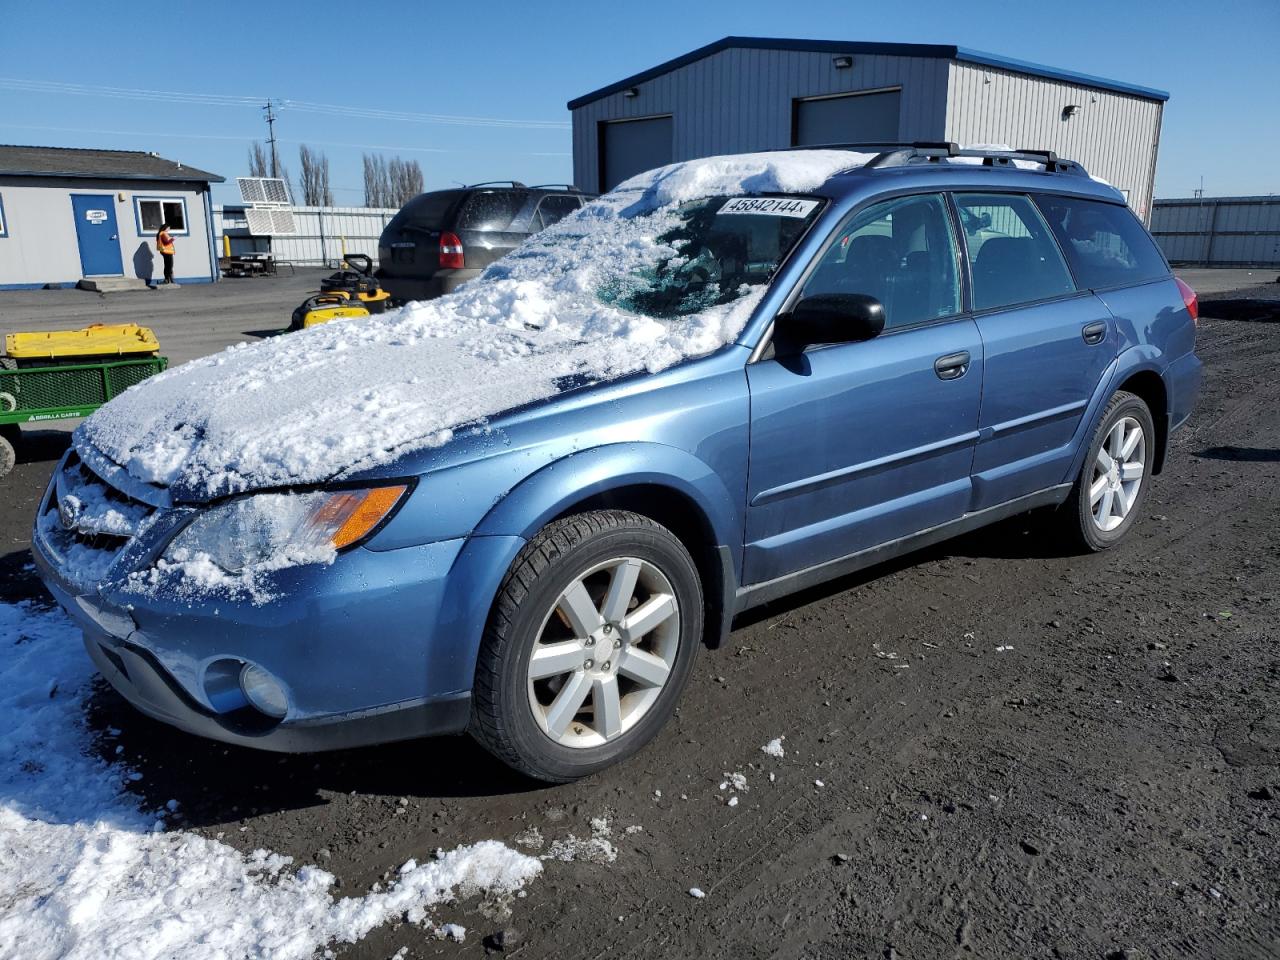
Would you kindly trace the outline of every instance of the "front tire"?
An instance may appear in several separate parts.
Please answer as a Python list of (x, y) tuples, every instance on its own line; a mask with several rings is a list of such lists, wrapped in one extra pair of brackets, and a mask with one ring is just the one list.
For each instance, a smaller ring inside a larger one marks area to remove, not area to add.
[(1110, 548), (1126, 535), (1136, 520), (1149, 489), (1155, 455), (1156, 435), (1151, 411), (1139, 396), (1120, 390), (1112, 397), (1104, 411), (1073, 489), (1062, 509), (1065, 532), (1076, 546), (1095, 552)]
[(481, 645), (473, 694), (472, 735), (500, 759), (528, 776), (548, 782), (566, 782), (588, 776), (636, 753), (655, 736), (670, 716), (689, 677), (703, 630), (703, 596), (697, 569), (685, 547), (670, 531), (643, 515), (607, 509), (571, 516), (551, 523), (523, 548), (501, 584)]

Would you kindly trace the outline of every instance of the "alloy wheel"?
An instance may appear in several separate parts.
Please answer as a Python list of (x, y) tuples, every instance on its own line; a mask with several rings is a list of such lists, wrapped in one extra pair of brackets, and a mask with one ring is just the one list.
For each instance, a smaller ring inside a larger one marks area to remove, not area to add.
[(1126, 416), (1121, 418), (1112, 426), (1095, 459), (1089, 491), (1090, 505), (1094, 523), (1102, 532), (1110, 532), (1123, 524), (1136, 502), (1146, 470), (1146, 437), (1142, 426), (1135, 418)]
[(570, 581), (542, 622), (528, 666), (528, 699), (534, 718), (544, 733), (559, 745), (575, 748), (597, 747), (622, 735), (646, 714), (661, 694), (675, 665), (680, 635), (680, 609), (668, 578), (651, 562), (634, 557), (618, 557), (593, 566)]

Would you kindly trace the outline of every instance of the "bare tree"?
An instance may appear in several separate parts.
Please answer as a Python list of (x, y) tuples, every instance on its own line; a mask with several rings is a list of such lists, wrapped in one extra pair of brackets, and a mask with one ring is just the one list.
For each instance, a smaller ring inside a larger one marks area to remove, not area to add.
[(414, 197), (423, 192), (424, 175), (417, 160), (406, 161), (396, 156), (388, 162), (388, 175), (391, 191), (391, 206), (402, 206)]
[(387, 176), (387, 167), (385, 158), (377, 154), (363, 154), (363, 167), (365, 206), (375, 208), (387, 206), (390, 193), (390, 187)]
[(249, 171), (248, 176), (260, 178), (268, 177), (269, 164), (263, 144), (259, 142), (254, 142), (249, 149)]
[(401, 206), (413, 197), (423, 192), (424, 184), (423, 170), (417, 160), (409, 161), (396, 157), (388, 159), (380, 154), (363, 154), (365, 206), (370, 207), (395, 208)]
[(333, 206), (333, 198), (329, 180), (329, 164), (327, 156), (322, 151), (314, 150), (304, 144), (299, 147), (300, 172), (299, 189), (303, 204), (311, 206)]

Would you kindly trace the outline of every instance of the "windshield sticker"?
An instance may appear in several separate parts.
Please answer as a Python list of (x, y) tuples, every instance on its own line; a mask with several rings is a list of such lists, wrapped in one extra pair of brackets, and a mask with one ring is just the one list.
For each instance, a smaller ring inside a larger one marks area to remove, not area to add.
[(718, 211), (716, 215), (737, 214), (757, 214), (798, 218), (806, 218), (820, 201), (803, 199), (770, 197), (740, 197), (728, 200)]

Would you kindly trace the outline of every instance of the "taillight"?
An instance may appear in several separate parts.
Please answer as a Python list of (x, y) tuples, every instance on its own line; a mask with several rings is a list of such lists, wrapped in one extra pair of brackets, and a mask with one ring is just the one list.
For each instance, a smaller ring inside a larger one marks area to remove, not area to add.
[(1184, 304), (1193, 321), (1198, 325), (1198, 318), (1199, 314), (1198, 303), (1198, 297), (1195, 291), (1186, 283), (1182, 279), (1175, 277), (1175, 281), (1182, 296)]
[(443, 232), (440, 237), (439, 254), (439, 267), (443, 269), (460, 269), (464, 267), (464, 251), (461, 239), (456, 234), (449, 232)]

